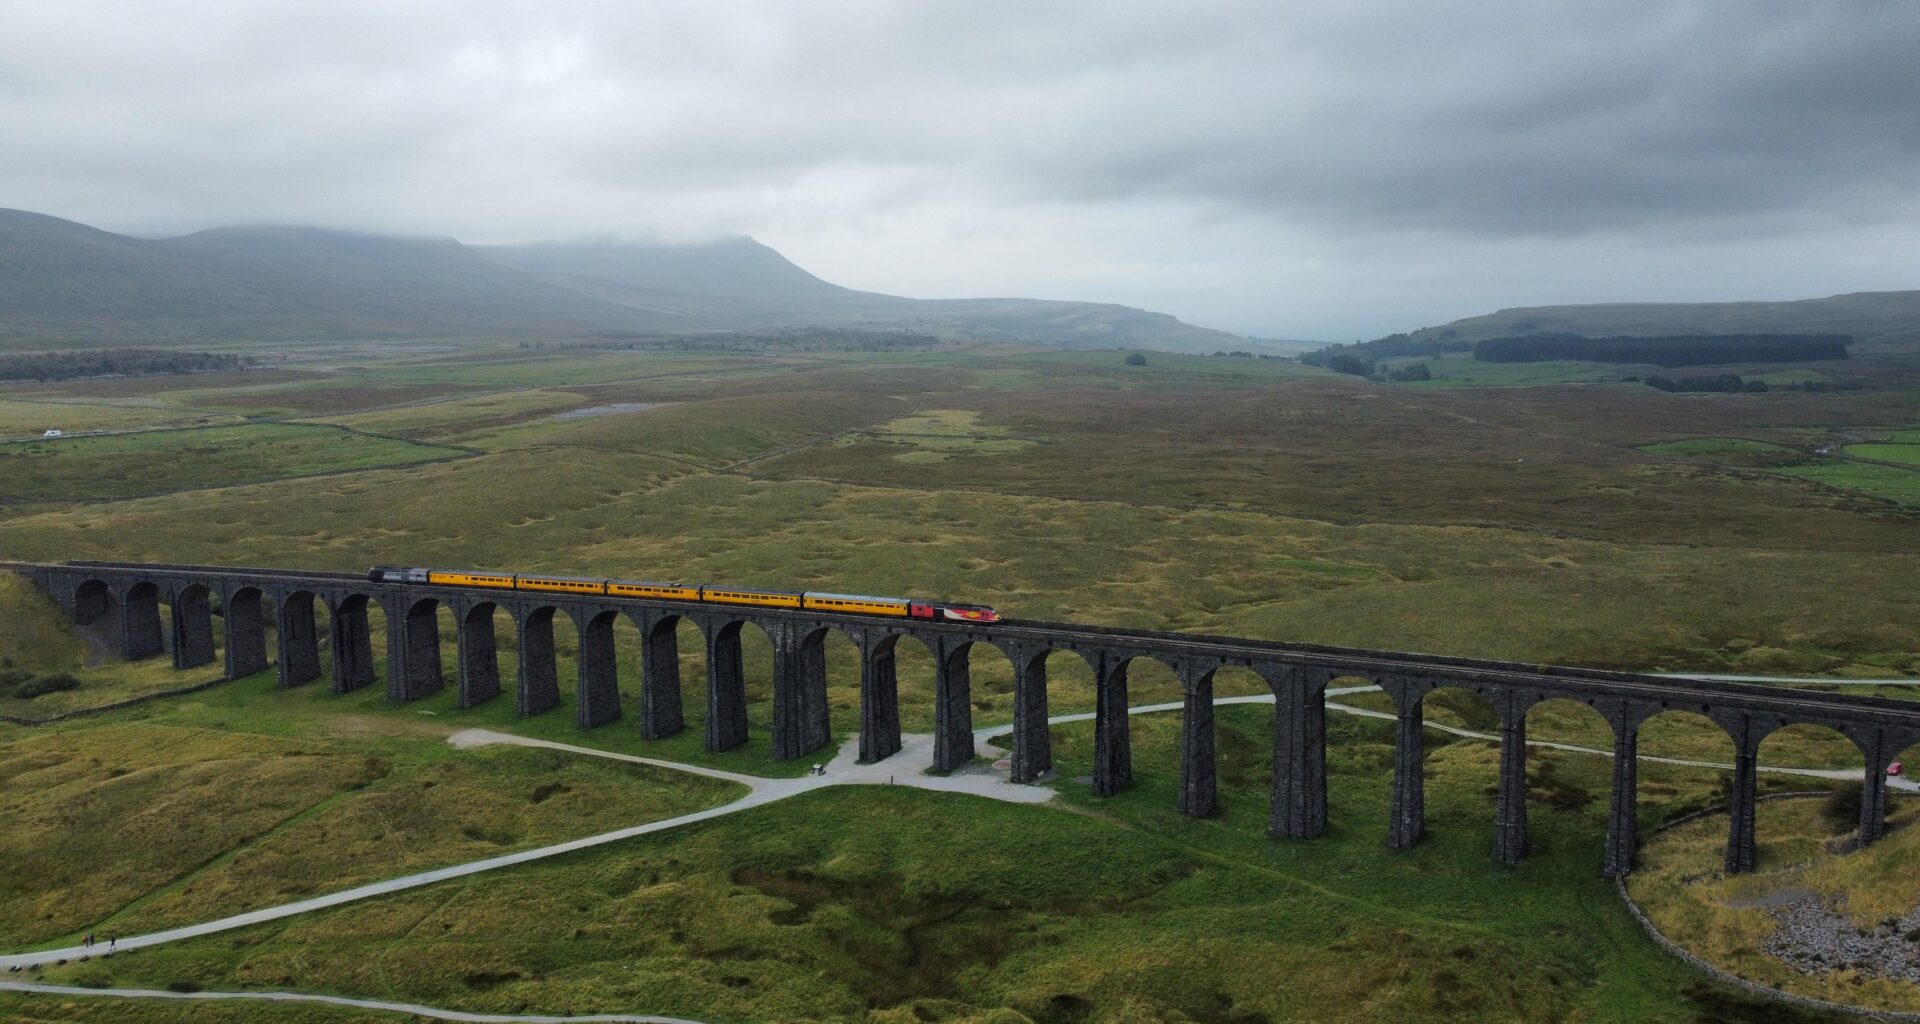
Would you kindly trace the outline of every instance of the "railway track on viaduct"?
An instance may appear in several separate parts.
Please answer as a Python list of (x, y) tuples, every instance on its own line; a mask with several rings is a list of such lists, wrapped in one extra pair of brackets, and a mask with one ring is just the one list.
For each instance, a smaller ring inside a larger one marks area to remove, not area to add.
[[(1865, 762), (1859, 839), (1871, 843), (1885, 832), (1888, 763), (1920, 738), (1920, 703), (1731, 682), (1672, 679), (1641, 674), (1170, 632), (1010, 619), (990, 623), (911, 620), (794, 609), (372, 581), (358, 574), (284, 569), (110, 562), (0, 563), (32, 579), (79, 622), (100, 624), (128, 659), (169, 654), (181, 669), (207, 664), (215, 658), (213, 604), (222, 607), (226, 675), (237, 678), (274, 668), (283, 687), (327, 678), (334, 692), (351, 692), (378, 680), (368, 610), (378, 605), (386, 620), (386, 696), (400, 704), (444, 689), (439, 612), (444, 605), (455, 623), (457, 702), (463, 707), (505, 697), (495, 635), (495, 613), (506, 612), (518, 633), (514, 699), (520, 715), (544, 714), (562, 704), (554, 641), (556, 622), (578, 631), (575, 715), (581, 729), (600, 728), (623, 716), (612, 624), (625, 616), (642, 636), (639, 726), (643, 738), (658, 739), (685, 729), (677, 629), (683, 620), (697, 626), (706, 648), (706, 747), (720, 752), (745, 743), (748, 728), (740, 636), (751, 623), (774, 644), (772, 742), (776, 758), (803, 758), (831, 743), (824, 638), (839, 631), (855, 644), (861, 660), (860, 760), (880, 761), (901, 752), (895, 653), (902, 638), (923, 644), (935, 661), (934, 769), (954, 770), (975, 757), (969, 659), (983, 645), (1002, 653), (1015, 669), (1012, 780), (1032, 782), (1052, 768), (1047, 695), (1047, 657), (1064, 650), (1086, 661), (1096, 682), (1094, 791), (1112, 795), (1132, 780), (1127, 666), (1145, 657), (1173, 670), (1184, 691), (1177, 800), (1182, 813), (1205, 817), (1216, 808), (1213, 684), (1219, 670), (1242, 667), (1262, 677), (1274, 695), (1271, 836), (1310, 840), (1325, 831), (1327, 816), (1325, 689), (1333, 679), (1358, 678), (1380, 685), (1394, 704), (1395, 752), (1387, 845), (1408, 848), (1424, 833), (1424, 698), (1439, 688), (1459, 688), (1481, 694), (1499, 714), (1500, 760), (1493, 857), (1516, 863), (1526, 852), (1526, 716), (1544, 699), (1574, 699), (1595, 709), (1613, 728), (1613, 773), (1604, 865), (1609, 876), (1631, 872), (1637, 839), (1637, 746), (1640, 726), (1652, 716), (1673, 710), (1706, 717), (1724, 729), (1734, 748), (1726, 870), (1752, 870), (1758, 750), (1768, 734), (1793, 724), (1831, 727), (1854, 741)], [(323, 665), (318, 607), (324, 607), (330, 665)], [(268, 656), (269, 615), (278, 649)]]

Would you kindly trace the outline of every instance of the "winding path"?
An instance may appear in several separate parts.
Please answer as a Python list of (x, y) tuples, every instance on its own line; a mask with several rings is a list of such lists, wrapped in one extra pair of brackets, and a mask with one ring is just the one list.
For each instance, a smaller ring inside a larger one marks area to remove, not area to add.
[[(850, 736), (820, 774), (798, 778), (769, 778), (479, 729), (466, 729), (448, 737), (458, 750), (504, 743), (660, 767), (731, 782), (747, 788), (746, 796), (713, 808), (575, 840), (381, 881), (313, 898), (172, 929), (119, 939), (117, 950), (131, 950), (216, 933), (573, 852), (724, 816), (815, 790), (844, 785), (903, 785), (926, 790), (965, 793), (1017, 803), (1046, 803), (1056, 794), (1048, 787), (1011, 784), (1000, 772), (978, 761), (946, 776), (899, 772), (899, 766), (931, 763), (932, 735), (908, 734), (896, 759), (866, 765), (857, 762), (858, 736)], [(530, 1024), (616, 1021), (699, 1024), (678, 1018), (640, 1015), (522, 1016), (475, 1014), (416, 1005), (289, 992), (178, 993), (154, 990), (85, 988), (0, 981), (0, 991), (131, 998), (248, 999), (284, 1002), (314, 1002), (409, 1013), (441, 1020)], [(16, 970), (102, 954), (97, 946), (54, 949), (0, 956), (0, 967)], [(1859, 778), (1860, 771), (1761, 766), (1760, 771), (1835, 779)], [(1609, 757), (1612, 751), (1553, 741), (1529, 740), (1531, 746)], [(1393, 714), (1328, 701), (1328, 710), (1364, 717), (1392, 720)], [(1641, 755), (1641, 761), (1728, 770), (1728, 764)], [(1467, 738), (1498, 741), (1492, 734), (1428, 722), (1426, 728)], [(1215, 698), (1215, 705), (1271, 704), (1271, 694)], [(1181, 701), (1130, 707), (1129, 714), (1149, 714), (1183, 710)], [(973, 730), (978, 742), (1006, 734), (1011, 726), (1003, 724)], [(1093, 712), (1049, 717), (1049, 725), (1094, 720)], [(1375, 685), (1329, 688), (1329, 698), (1377, 690)], [(1888, 782), (1906, 791), (1920, 790), (1920, 784), (1899, 777)]]
[(279, 1003), (314, 1003), (408, 1014), (438, 1020), (484, 1024), (589, 1024), (593, 1022), (626, 1022), (630, 1024), (702, 1024), (689, 1019), (663, 1016), (615, 1014), (570, 1016), (548, 1015), (512, 1015), (466, 1012), (407, 1003), (280, 991), (202, 992), (186, 993), (152, 989), (98, 988), (0, 981), (0, 991), (66, 996), (213, 1001), (249, 1001)]

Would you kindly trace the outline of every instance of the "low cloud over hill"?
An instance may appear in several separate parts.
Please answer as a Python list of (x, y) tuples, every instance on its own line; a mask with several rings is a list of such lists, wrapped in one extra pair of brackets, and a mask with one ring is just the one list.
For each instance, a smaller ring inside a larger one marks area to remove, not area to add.
[(614, 243), (467, 246), (451, 239), (394, 238), (297, 227), (235, 227), (158, 240), (117, 235), (45, 215), (0, 209), (0, 341), (18, 344), (111, 339), (418, 337), (490, 335), (580, 336), (614, 332), (687, 333), (813, 326), (912, 331), (944, 337), (1032, 342), (1073, 347), (1131, 346), (1200, 351), (1244, 346), (1245, 338), (1180, 322), (1171, 316), (1119, 305), (1017, 298), (922, 300), (851, 290), (820, 280), (749, 237), (685, 246)]

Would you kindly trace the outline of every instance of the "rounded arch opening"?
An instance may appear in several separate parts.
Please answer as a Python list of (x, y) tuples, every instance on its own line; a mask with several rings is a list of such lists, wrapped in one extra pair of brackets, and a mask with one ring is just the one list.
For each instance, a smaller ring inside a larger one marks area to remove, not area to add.
[(385, 611), (368, 594), (351, 593), (336, 599), (330, 606), (329, 652), (331, 656), (331, 689), (337, 695), (355, 691), (385, 679), (384, 659), (378, 653), (384, 652), (388, 628)]
[[(1496, 822), (1501, 764), (1501, 718), (1487, 691), (1461, 685), (1434, 688), (1421, 697), (1423, 716), (1422, 759), (1428, 834), (1446, 842), (1480, 842), (1477, 830)], [(1448, 824), (1471, 827), (1446, 828)]]
[(256, 586), (244, 586), (237, 589), (223, 599), (217, 611), (221, 620), (221, 642), (226, 654), (226, 664), (229, 676), (237, 678), (248, 676), (268, 669), (273, 646), (274, 622), (263, 590)]
[(166, 626), (162, 618), (159, 586), (150, 581), (139, 581), (128, 587), (120, 597), (122, 617), (121, 637), (124, 643), (124, 656), (131, 661), (159, 655), (166, 650)]
[(113, 589), (99, 578), (84, 580), (75, 588), (73, 602), (75, 623), (84, 626), (101, 624), (103, 617), (112, 622), (111, 616), (120, 608), (120, 602)]

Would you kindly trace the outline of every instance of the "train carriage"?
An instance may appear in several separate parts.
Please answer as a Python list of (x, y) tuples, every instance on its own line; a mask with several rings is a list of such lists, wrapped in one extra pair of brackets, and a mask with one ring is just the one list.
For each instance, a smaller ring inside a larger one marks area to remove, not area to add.
[(790, 592), (749, 588), (730, 588), (668, 582), (584, 578), (541, 574), (513, 574), (500, 571), (456, 570), (376, 565), (366, 573), (370, 581), (519, 590), (578, 595), (696, 602), (808, 610), (829, 613), (972, 622), (998, 622), (999, 614), (989, 606), (869, 595), (816, 592)]

